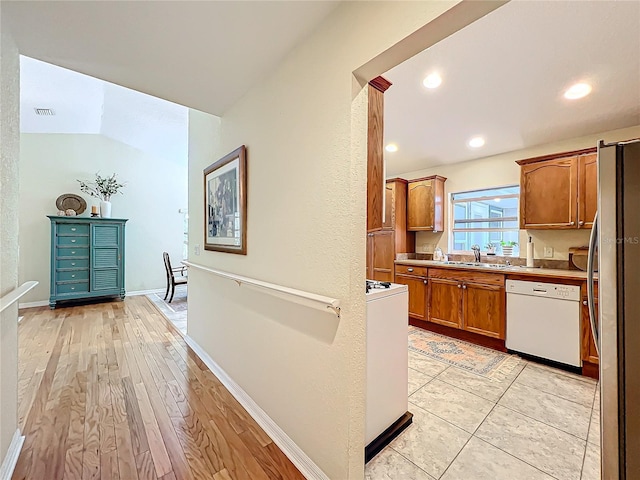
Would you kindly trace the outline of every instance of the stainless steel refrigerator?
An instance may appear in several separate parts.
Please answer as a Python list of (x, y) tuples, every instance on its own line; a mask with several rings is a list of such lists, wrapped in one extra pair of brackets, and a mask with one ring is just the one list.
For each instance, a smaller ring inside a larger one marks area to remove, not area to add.
[(593, 288), (589, 288), (589, 304), (591, 325), (600, 359), (601, 423), (601, 456), (602, 480), (640, 480), (640, 140), (610, 144), (598, 144), (598, 211), (591, 236), (588, 270), (590, 287), (593, 281), (594, 254), (598, 251), (598, 312), (595, 316)]

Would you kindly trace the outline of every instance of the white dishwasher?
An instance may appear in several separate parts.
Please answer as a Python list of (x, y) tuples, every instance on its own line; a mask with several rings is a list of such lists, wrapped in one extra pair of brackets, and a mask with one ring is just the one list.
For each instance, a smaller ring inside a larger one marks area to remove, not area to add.
[(580, 287), (539, 282), (507, 280), (506, 284), (507, 298), (507, 322), (506, 345), (507, 349), (577, 367), (581, 367), (580, 342)]

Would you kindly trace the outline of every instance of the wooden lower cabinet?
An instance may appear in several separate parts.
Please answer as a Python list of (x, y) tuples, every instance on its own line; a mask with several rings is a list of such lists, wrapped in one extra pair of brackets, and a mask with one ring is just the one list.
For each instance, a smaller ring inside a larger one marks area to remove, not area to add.
[(455, 280), (435, 278), (429, 278), (429, 288), (428, 321), (442, 325), (455, 328), (461, 328), (462, 320), (462, 286), (460, 282)]
[(427, 310), (428, 282), (426, 278), (401, 274), (396, 274), (395, 279), (395, 283), (407, 285), (408, 289), (409, 302), (408, 309), (409, 315), (420, 320), (427, 320)]
[[(592, 334), (589, 314), (589, 310), (587, 301), (586, 284), (581, 288), (582, 298), (581, 318), (582, 326), (582, 342), (581, 349), (583, 362), (588, 362), (592, 364), (599, 364), (599, 358), (594, 339)], [(595, 300), (596, 316), (598, 309), (598, 296), (597, 283), (595, 286)]]
[(505, 307), (506, 303), (505, 288), (502, 286), (465, 283), (463, 286), (463, 319), (462, 328), (471, 332), (500, 339), (505, 339)]
[(394, 278), (394, 261), (395, 257), (394, 248), (394, 231), (388, 230), (383, 230), (369, 233), (367, 239), (367, 278), (372, 280), (393, 282)]

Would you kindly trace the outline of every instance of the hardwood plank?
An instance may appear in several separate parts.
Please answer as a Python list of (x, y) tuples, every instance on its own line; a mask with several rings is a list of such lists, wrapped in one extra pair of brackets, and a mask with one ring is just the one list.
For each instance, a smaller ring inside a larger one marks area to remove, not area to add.
[(12, 478), (25, 480), (90, 479), (136, 480), (140, 478), (175, 480), (216, 478), (220, 480), (243, 479), (301, 478), (296, 469), (181, 337), (146, 297), (132, 297), (124, 301), (55, 309), (27, 309), (19, 326), (19, 416), (26, 438)]

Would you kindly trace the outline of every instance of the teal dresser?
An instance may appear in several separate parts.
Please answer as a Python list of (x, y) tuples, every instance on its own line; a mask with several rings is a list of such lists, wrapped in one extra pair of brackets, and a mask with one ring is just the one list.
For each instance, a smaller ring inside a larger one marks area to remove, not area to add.
[(118, 296), (124, 299), (125, 295), (124, 273), (125, 257), (124, 247), (125, 241), (125, 219), (47, 216), (51, 222), (51, 270), (50, 299), (49, 304), (52, 309), (56, 307), (57, 302), (72, 300), (84, 300), (103, 297)]

